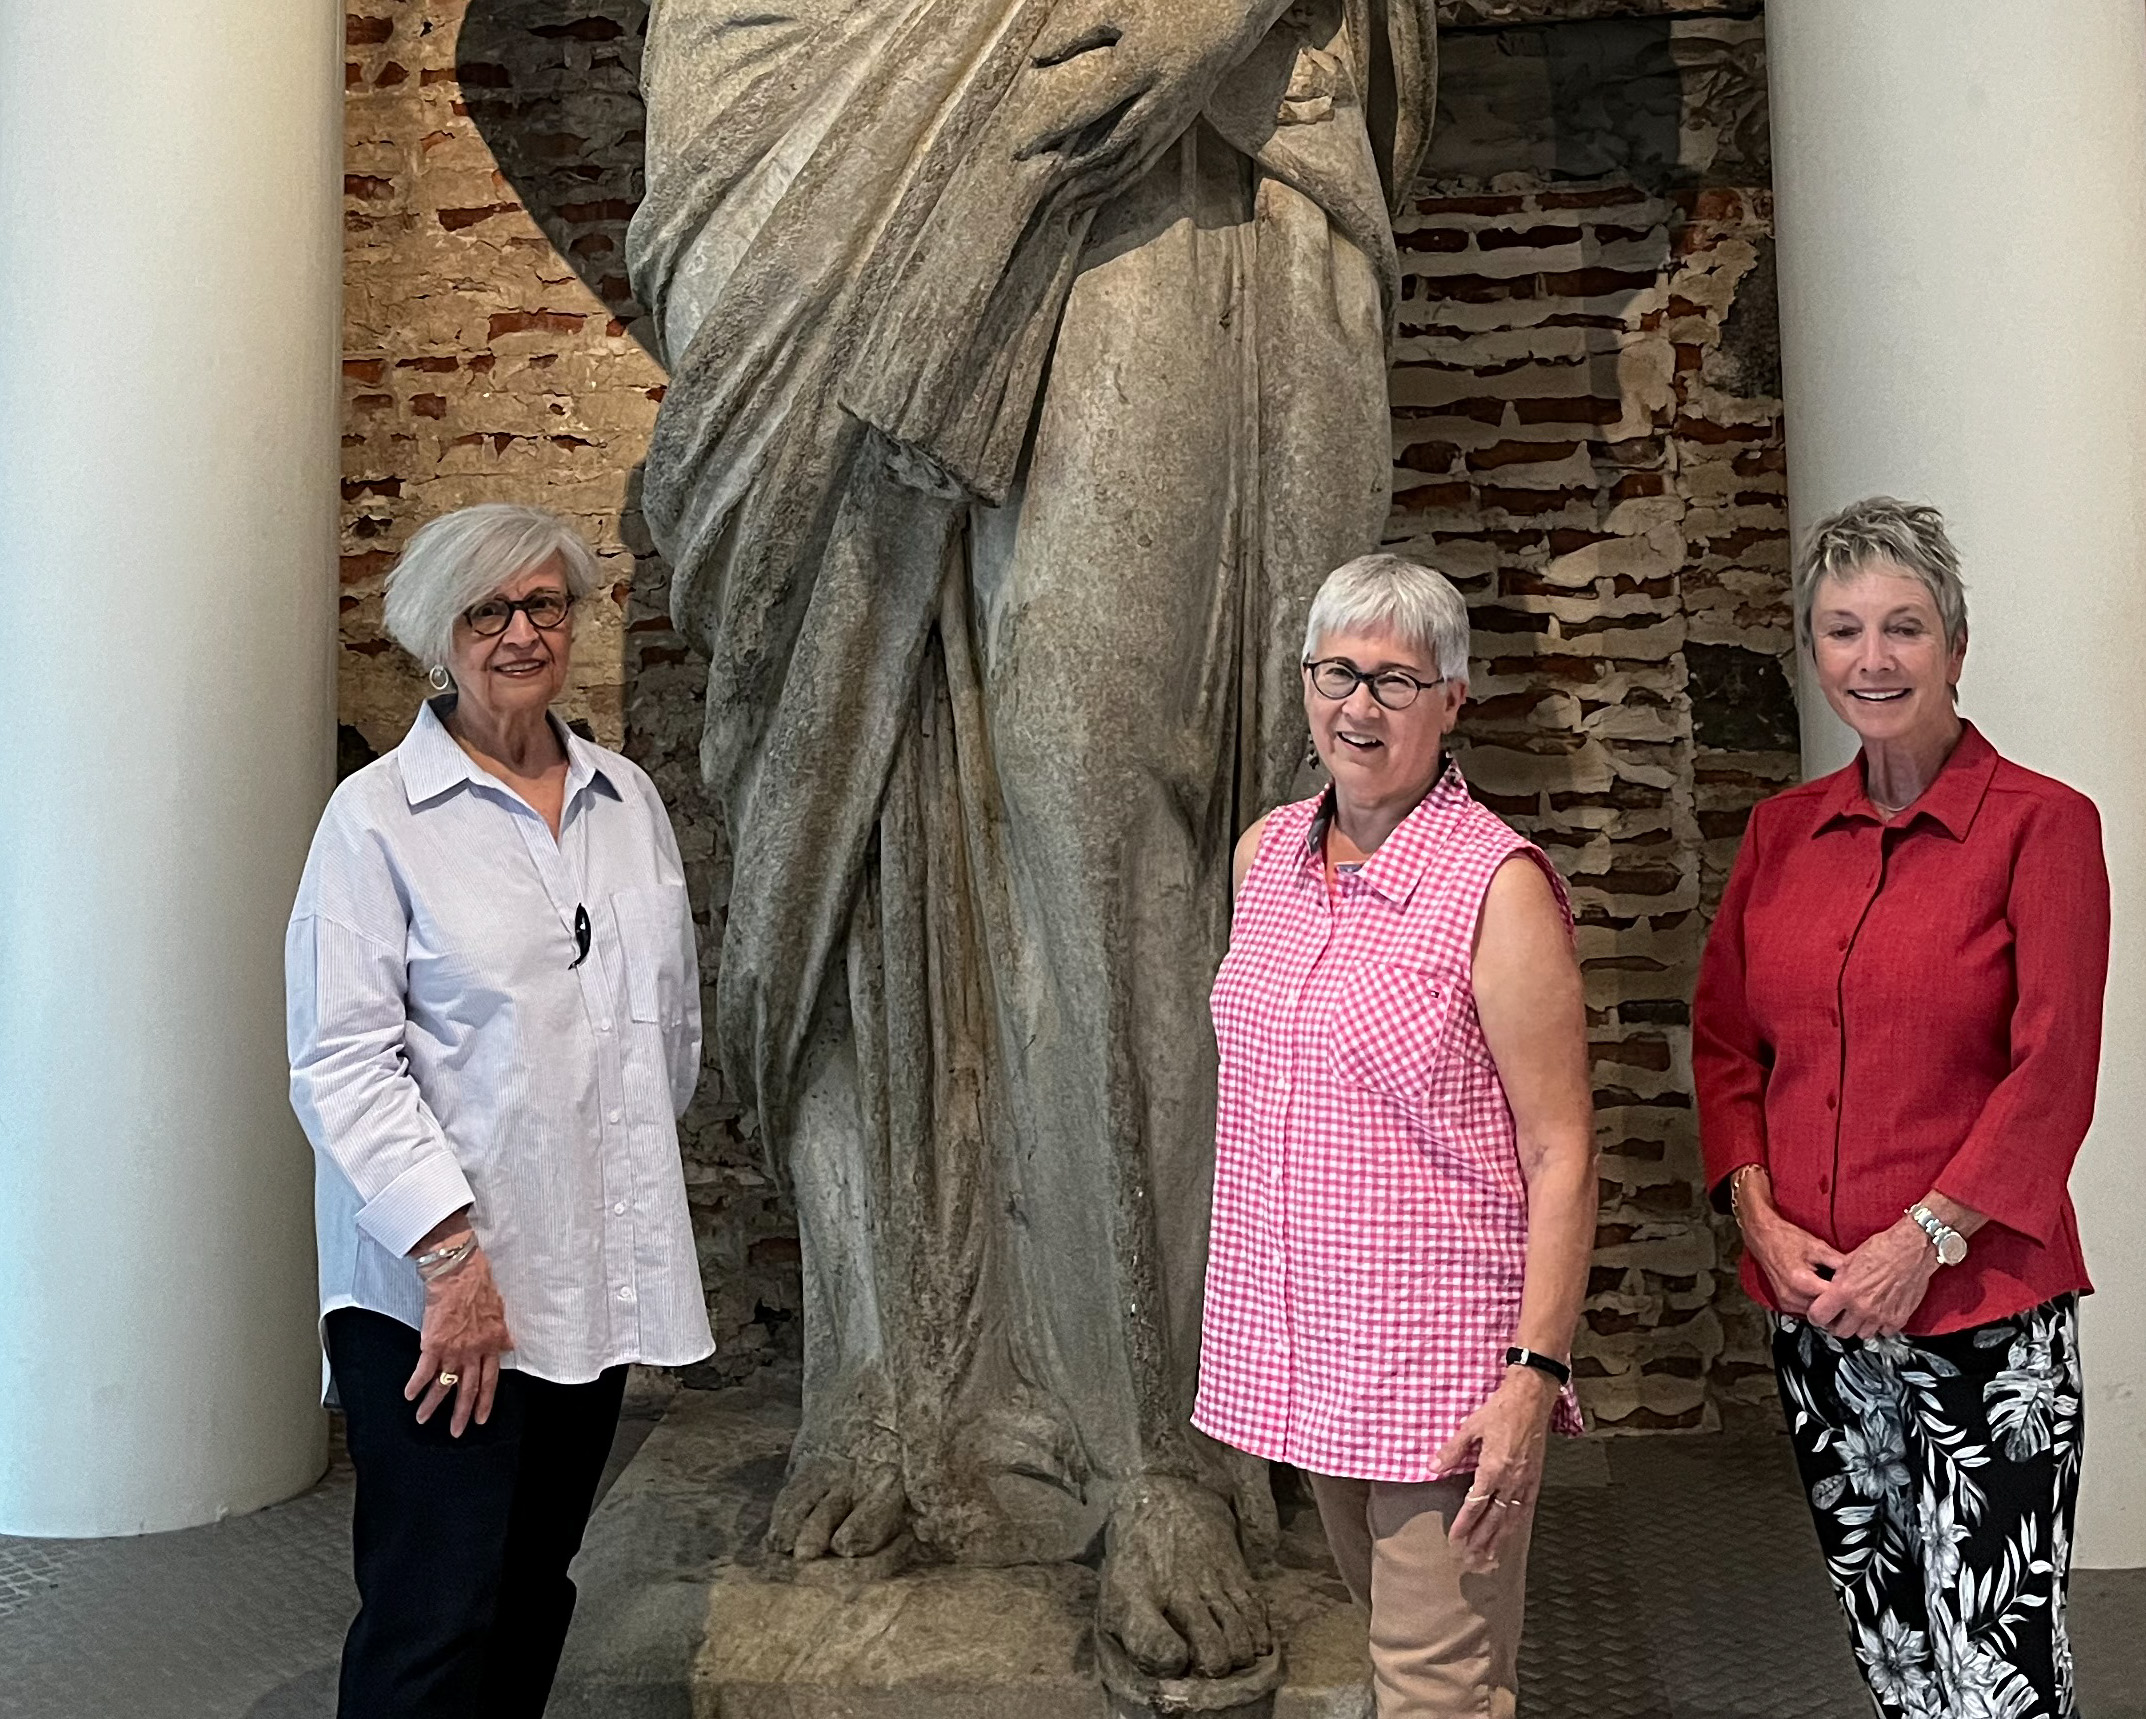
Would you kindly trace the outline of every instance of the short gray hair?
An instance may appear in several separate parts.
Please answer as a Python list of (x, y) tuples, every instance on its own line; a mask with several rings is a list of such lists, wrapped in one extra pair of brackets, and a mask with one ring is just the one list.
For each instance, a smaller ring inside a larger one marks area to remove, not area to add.
[(1445, 576), (1418, 563), (1390, 553), (1374, 553), (1351, 560), (1329, 574), (1314, 599), (1308, 618), (1304, 654), (1308, 660), (1316, 656), (1325, 637), (1341, 633), (1389, 633), (1432, 659), (1440, 676), (1464, 683), (1468, 674), (1471, 628), (1465, 600)]
[(1856, 502), (1819, 522), (1809, 534), (1795, 568), (1793, 589), (1797, 631), (1806, 649), (1814, 649), (1812, 611), (1818, 584), (1828, 576), (1850, 582), (1874, 563), (1891, 562), (1916, 578), (1929, 592), (1938, 611), (1948, 650), (1958, 647), (1967, 629), (1966, 595), (1957, 554), (1940, 511), (1933, 506), (1905, 503), (1886, 496), (1874, 496)]
[(562, 564), (568, 589), (577, 598), (588, 596), (599, 580), (595, 556), (578, 532), (556, 515), (533, 506), (484, 502), (434, 518), (413, 534), (387, 581), (384, 624), (391, 637), (428, 669), (446, 665), (451, 658), (454, 623), (464, 612), (519, 575), (557, 555)]

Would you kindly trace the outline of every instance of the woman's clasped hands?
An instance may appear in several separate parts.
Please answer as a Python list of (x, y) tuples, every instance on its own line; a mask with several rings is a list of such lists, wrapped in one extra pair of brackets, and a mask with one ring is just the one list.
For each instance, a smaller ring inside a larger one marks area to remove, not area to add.
[(1762, 1168), (1738, 1172), (1734, 1198), (1746, 1248), (1756, 1260), (1784, 1314), (1803, 1318), (1840, 1339), (1898, 1336), (1921, 1305), (1938, 1262), (1923, 1230), (1906, 1216), (1846, 1254), (1784, 1217), (1772, 1202), (1770, 1181)]

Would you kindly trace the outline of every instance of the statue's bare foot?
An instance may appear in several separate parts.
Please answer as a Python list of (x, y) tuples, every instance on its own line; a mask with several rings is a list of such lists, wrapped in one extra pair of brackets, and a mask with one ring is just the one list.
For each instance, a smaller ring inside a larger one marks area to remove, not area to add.
[(805, 1562), (832, 1554), (843, 1558), (866, 1558), (894, 1542), (906, 1524), (908, 1504), (898, 1463), (884, 1459), (813, 1454), (794, 1460), (790, 1474), (776, 1501), (767, 1540), (770, 1548)]
[(1098, 1622), (1141, 1670), (1158, 1677), (1221, 1677), (1251, 1666), (1272, 1650), (1272, 1637), (1264, 1602), (1255, 1588), (1241, 1550), (1230, 1508), (1219, 1496), (1194, 1482), (1166, 1477), (1151, 1477), (1129, 1484), (1113, 1510), (1106, 1537)]

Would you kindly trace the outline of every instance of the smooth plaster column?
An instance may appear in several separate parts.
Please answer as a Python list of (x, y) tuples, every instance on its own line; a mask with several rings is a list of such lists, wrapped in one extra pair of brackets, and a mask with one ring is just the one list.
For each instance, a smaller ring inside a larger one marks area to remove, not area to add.
[(0, 1533), (83, 1536), (170, 1529), (252, 1509), (303, 1489), (325, 1461), (314, 1316), (309, 1155), (286, 1102), (280, 936), (312, 828), (332, 779), (343, 7), (334, 0), (0, 0), (0, 661), (8, 708), (0, 730)]
[[(2077, 1552), (2087, 1566), (2146, 1565), (2146, 1141), (2146, 544), (2146, 9), (2139, 0), (1770, 0), (1768, 38), (1792, 516), (1798, 533), (1845, 502), (1877, 492), (1939, 504), (1954, 529), (1968, 579), (1971, 641), (1961, 705), (2009, 758), (2083, 789), (2099, 804), (2114, 892), (2114, 935), (2098, 1116), (2072, 1181), (2097, 1294), (2085, 1304), (2088, 1450)], [(1853, 741), (1807, 681), (1803, 737), (1807, 771), (1820, 774), (1853, 757)]]

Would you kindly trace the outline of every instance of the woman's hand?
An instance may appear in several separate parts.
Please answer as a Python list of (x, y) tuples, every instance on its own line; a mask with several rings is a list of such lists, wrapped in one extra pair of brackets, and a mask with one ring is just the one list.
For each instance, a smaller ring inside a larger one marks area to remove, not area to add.
[(1847, 1257), (1821, 1239), (1781, 1216), (1772, 1203), (1770, 1184), (1762, 1170), (1747, 1176), (1736, 1198), (1736, 1208), (1746, 1250), (1755, 1258), (1782, 1312), (1793, 1316), (1809, 1316), (1813, 1300), (1829, 1287), (1820, 1270), (1837, 1274)]
[(1537, 1369), (1515, 1366), (1485, 1404), (1464, 1421), (1434, 1460), (1442, 1472), (1464, 1464), (1471, 1448), (1477, 1449), (1473, 1485), (1449, 1529), (1449, 1541), (1459, 1549), (1464, 1571), (1479, 1572), (1495, 1569), (1501, 1547), (1528, 1518), (1541, 1484), (1549, 1420), (1560, 1390), (1554, 1379)]
[(1845, 1338), (1889, 1337), (1899, 1334), (1920, 1306), (1940, 1262), (1927, 1235), (1913, 1219), (1904, 1216), (1857, 1247), (1809, 1303), (1807, 1318), (1836, 1337)]
[[(480, 1425), (488, 1421), (498, 1384), (501, 1355), (514, 1347), (501, 1298), (482, 1247), (477, 1247), (458, 1265), (427, 1282), (419, 1361), (403, 1392), (407, 1401), (420, 1399), (415, 1419), (423, 1425), (451, 1393), (456, 1397), (449, 1433), (459, 1439), (473, 1419)], [(426, 1238), (431, 1246), (455, 1240), (453, 1231)]]
[(1288, 0), (1061, 0), (1034, 49), (1025, 139), (1015, 152), (1019, 159), (1053, 152), (1062, 159), (1068, 198), (1076, 205), (1096, 201), (1135, 181), (1191, 126), (1223, 75), (1254, 50), (1285, 8)]

